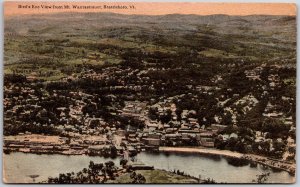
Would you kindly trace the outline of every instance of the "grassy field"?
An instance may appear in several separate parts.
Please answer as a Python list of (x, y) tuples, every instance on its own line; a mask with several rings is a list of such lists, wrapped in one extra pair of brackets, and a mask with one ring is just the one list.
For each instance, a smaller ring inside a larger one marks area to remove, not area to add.
[[(151, 184), (166, 184), (170, 183), (174, 184), (179, 183), (198, 183), (198, 181), (192, 178), (175, 174), (167, 171), (159, 170), (140, 170), (135, 172), (143, 175), (146, 179), (146, 183)], [(126, 174), (117, 178), (116, 180), (110, 182), (115, 183), (131, 183), (132, 179), (130, 178), (130, 174)]]

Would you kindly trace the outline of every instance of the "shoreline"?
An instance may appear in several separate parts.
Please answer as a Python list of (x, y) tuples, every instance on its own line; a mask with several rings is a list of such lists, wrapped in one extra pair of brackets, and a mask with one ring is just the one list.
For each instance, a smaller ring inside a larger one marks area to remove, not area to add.
[(228, 157), (232, 158), (236, 158), (240, 159), (242, 158), (244, 154), (236, 152), (234, 152), (226, 150), (211, 149), (205, 148), (200, 148), (182, 147), (159, 147), (159, 152), (169, 152), (186, 153), (197, 153), (209, 155), (214, 155)]
[(159, 152), (167, 152), (188, 153), (194, 153), (208, 155), (214, 155), (228, 157), (228, 158), (245, 159), (250, 162), (253, 162), (267, 166), (271, 168), (282, 170), (288, 172), (291, 176), (295, 177), (296, 176), (295, 171), (296, 173), (296, 164), (289, 163), (282, 161), (270, 159), (270, 158), (262, 156), (250, 154), (246, 154), (235, 152), (234, 152), (227, 150), (210, 149), (206, 148), (200, 148), (180, 147), (159, 147)]

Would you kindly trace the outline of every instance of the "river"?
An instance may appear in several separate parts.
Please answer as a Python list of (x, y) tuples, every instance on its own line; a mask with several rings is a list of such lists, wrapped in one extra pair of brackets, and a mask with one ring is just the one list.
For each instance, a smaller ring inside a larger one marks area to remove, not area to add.
[[(260, 165), (255, 168), (251, 168), (249, 165), (240, 167), (229, 165), (225, 157), (212, 157), (194, 154), (172, 153), (167, 154), (163, 153), (155, 154), (143, 152), (137, 155), (137, 160), (149, 165), (153, 166), (157, 169), (174, 170), (180, 170), (192, 176), (204, 178), (213, 178), (216, 182), (239, 183), (244, 183), (251, 182), (259, 174), (263, 172), (271, 172), (267, 182), (274, 183), (290, 183), (296, 179), (287, 173), (288, 172), (282, 171), (277, 172), (264, 168)], [(65, 155), (29, 154), (18, 152), (3, 155), (3, 175), (6, 182), (21, 183), (31, 183), (34, 181), (28, 175), (40, 175), (34, 180), (37, 182), (46, 181), (49, 176), (53, 177), (57, 177), (59, 173), (73, 172), (77, 172), (88, 166), (88, 165), (91, 160), (97, 163), (102, 163), (111, 160), (110, 158), (96, 157), (77, 155), (67, 156)], [(119, 166), (120, 157), (112, 160)]]

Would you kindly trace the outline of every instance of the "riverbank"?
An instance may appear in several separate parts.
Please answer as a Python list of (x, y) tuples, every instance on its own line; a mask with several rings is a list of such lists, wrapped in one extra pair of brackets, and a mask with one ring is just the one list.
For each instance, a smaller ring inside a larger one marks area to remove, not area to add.
[(159, 147), (159, 151), (162, 152), (171, 152), (188, 153), (196, 153), (210, 155), (217, 155), (234, 158), (242, 158), (244, 154), (230, 151), (226, 150), (209, 149), (205, 148), (198, 148), (180, 147)]
[(194, 153), (208, 155), (214, 155), (227, 157), (232, 158), (241, 159), (245, 159), (250, 162), (254, 162), (257, 163), (276, 169), (287, 171), (290, 175), (295, 176), (296, 166), (295, 164), (286, 162), (284, 161), (276, 160), (266, 157), (250, 154), (244, 154), (227, 150), (221, 150), (204, 148), (200, 148), (180, 147), (160, 147), (159, 150), (161, 152), (167, 152), (188, 153)]

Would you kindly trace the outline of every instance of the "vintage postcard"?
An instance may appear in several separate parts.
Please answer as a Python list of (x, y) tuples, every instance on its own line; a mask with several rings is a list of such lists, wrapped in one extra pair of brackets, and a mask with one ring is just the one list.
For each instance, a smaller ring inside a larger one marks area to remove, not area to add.
[(120, 183), (160, 184), (199, 183), (203, 184), (224, 183), (295, 183), (296, 168), (296, 5), (283, 3), (183, 3), (117, 2), (113, 3), (95, 2), (4, 2), (4, 70), (3, 183), (38, 183), (71, 184)]

